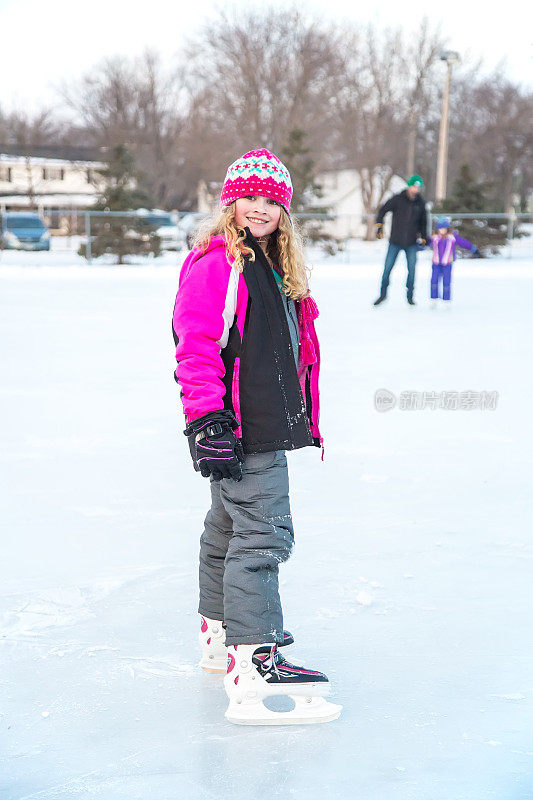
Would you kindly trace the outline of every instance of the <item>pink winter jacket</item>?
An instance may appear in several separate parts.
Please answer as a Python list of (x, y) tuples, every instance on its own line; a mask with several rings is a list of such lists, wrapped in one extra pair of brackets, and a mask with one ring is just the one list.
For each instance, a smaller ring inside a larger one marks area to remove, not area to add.
[[(173, 319), (177, 366), (175, 377), (181, 387), (183, 407), (187, 423), (211, 411), (231, 407), (242, 424), (240, 404), (239, 356), (235, 357), (230, 383), (226, 371), (223, 356), (231, 330), (236, 326), (241, 344), (245, 335), (245, 324), (249, 295), (245, 277), (234, 268), (222, 236), (215, 236), (204, 253), (195, 249), (190, 252), (181, 269)], [(318, 311), (314, 300), (309, 296), (296, 303), (300, 339), (298, 377), (313, 439), (316, 445), (322, 442), (319, 429), (319, 386), (320, 351), (314, 324)], [(242, 425), (235, 433), (242, 437)], [(231, 405), (228, 396), (231, 385)]]

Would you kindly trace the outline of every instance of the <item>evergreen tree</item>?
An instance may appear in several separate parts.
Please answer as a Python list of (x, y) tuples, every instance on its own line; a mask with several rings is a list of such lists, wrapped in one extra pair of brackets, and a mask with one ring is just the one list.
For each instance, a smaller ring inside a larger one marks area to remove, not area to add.
[[(155, 228), (146, 224), (141, 218), (123, 216), (106, 218), (96, 217), (91, 218), (91, 228), (93, 236), (91, 243), (91, 253), (95, 258), (105, 254), (116, 254), (118, 264), (123, 264), (126, 256), (152, 254), (157, 257), (160, 253), (160, 240), (155, 234)], [(93, 208), (98, 211), (130, 211), (149, 206), (150, 202), (148, 196), (138, 188), (138, 175), (136, 170), (134, 157), (125, 144), (120, 144), (111, 149), (106, 167), (99, 171), (99, 175), (104, 184), (100, 201)], [(79, 251), (80, 255), (86, 256), (86, 245), (82, 244)]]
[(282, 158), (289, 171), (293, 185), (293, 196), (291, 205), (294, 211), (298, 213), (314, 211), (315, 200), (321, 197), (321, 186), (317, 184), (314, 172), (314, 161), (309, 155), (310, 149), (306, 144), (306, 132), (296, 127), (289, 132), (287, 143), (282, 151)]
[[(322, 188), (316, 180), (314, 160), (310, 156), (310, 149), (306, 143), (307, 133), (299, 128), (294, 128), (289, 133), (286, 145), (282, 148), (281, 157), (290, 172), (293, 188), (293, 195), (291, 204), (292, 212), (298, 214), (327, 214), (327, 208), (320, 206), (319, 200), (322, 196)], [(335, 250), (333, 238), (322, 229), (322, 220), (301, 218), (301, 220), (300, 225), (303, 235), (312, 242), (322, 242), (327, 249)]]
[(452, 218), (452, 224), (464, 238), (476, 244), (481, 254), (498, 253), (500, 248), (507, 243), (507, 227), (505, 221), (497, 218), (461, 219), (453, 221), (453, 213), (468, 213), (483, 212), (488, 213), (494, 209), (490, 197), (491, 184), (476, 181), (467, 163), (460, 167), (459, 174), (453, 186), (452, 195), (448, 198), (438, 207), (433, 210), (433, 214), (446, 214)]

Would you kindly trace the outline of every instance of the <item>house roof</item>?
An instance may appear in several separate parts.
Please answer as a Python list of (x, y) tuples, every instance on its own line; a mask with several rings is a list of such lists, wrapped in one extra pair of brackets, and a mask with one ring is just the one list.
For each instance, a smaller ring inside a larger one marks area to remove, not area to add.
[(100, 162), (105, 161), (106, 153), (105, 148), (65, 145), (30, 145), (26, 146), (18, 144), (4, 144), (0, 143), (0, 153), (9, 156), (25, 158), (29, 156), (33, 158), (49, 159), (79, 162)]

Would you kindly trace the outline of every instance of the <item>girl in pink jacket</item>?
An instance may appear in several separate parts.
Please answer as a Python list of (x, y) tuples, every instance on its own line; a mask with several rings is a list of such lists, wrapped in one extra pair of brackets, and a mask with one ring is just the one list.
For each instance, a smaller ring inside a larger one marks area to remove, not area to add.
[[(201, 666), (207, 671), (225, 673), (224, 684), (230, 702), (225, 716), (232, 722), (247, 724), (303, 723), (334, 720), (342, 710), (324, 699), (330, 687), (326, 675), (288, 663), (278, 648), (292, 643), (293, 638), (284, 628), (278, 585), (278, 568), (291, 554), (294, 534), (290, 509), (286, 451), (310, 445), (321, 447), (318, 382), (320, 354), (314, 323), (319, 311), (309, 293), (302, 246), (289, 214), (293, 187), (287, 169), (274, 154), (262, 148), (247, 153), (229, 166), (222, 190), (219, 210), (203, 226), (181, 271), (173, 319), (177, 366), (175, 377), (180, 386), (190, 450), (195, 469), (210, 480), (211, 506), (205, 520), (200, 549), (200, 640), (202, 648)], [(262, 703), (265, 696), (290, 694), (295, 704), (291, 712), (273, 712)]]

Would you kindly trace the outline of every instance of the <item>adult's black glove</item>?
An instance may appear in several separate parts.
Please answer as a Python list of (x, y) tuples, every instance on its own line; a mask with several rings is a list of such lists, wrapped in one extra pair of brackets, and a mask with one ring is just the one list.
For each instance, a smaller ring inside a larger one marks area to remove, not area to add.
[(382, 239), (384, 234), (383, 223), (376, 223), (376, 239), (380, 240), (381, 239)]
[(231, 411), (227, 410), (222, 410), (206, 414), (190, 422), (183, 433), (188, 437), (190, 450), (195, 470), (200, 471), (203, 477), (212, 476), (215, 482), (227, 477), (239, 482), (242, 478), (242, 470), (241, 463), (245, 460), (241, 442), (235, 435), (234, 430), (239, 427), (239, 423)]

